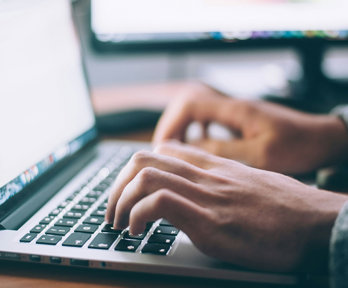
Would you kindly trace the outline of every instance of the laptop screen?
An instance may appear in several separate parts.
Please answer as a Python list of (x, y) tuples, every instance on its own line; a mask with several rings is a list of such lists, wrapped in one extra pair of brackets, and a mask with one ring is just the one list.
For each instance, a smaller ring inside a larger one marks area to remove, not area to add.
[(1, 0), (0, 5), (0, 142), (0, 206), (19, 192), (27, 185), (64, 158), (74, 153), (95, 136), (94, 124), (95, 120), (81, 62), (78, 39), (75, 33), (71, 15), (70, 1), (56, 0)]

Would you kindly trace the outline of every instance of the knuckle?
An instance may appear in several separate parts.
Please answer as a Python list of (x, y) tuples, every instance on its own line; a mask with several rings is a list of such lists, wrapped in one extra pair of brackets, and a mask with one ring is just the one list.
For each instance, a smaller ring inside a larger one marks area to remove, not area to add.
[(144, 165), (148, 162), (151, 157), (151, 152), (143, 150), (137, 152), (133, 155), (131, 160), (134, 165), (139, 166)]
[(168, 140), (170, 141), (163, 142), (157, 145), (155, 149), (155, 153), (162, 154), (166, 154), (166, 152), (170, 152), (171, 151), (180, 145), (180, 144), (181, 143), (176, 140)]
[(255, 107), (255, 103), (252, 101), (243, 99), (239, 99), (235, 101), (235, 105), (237, 106), (240, 111), (244, 111), (244, 113), (250, 114), (255, 112), (256, 108)]
[(160, 154), (164, 153), (170, 149), (171, 145), (169, 142), (163, 142), (159, 144), (156, 147), (155, 151)]
[(155, 209), (160, 209), (158, 208), (166, 209), (167, 205), (170, 203), (171, 196), (170, 198), (170, 191), (166, 189), (162, 189), (158, 191), (157, 190), (154, 201), (154, 205)]
[(151, 167), (145, 167), (138, 173), (137, 178), (138, 178), (137, 180), (143, 185), (148, 184), (148, 183), (153, 181), (158, 178), (157, 176), (159, 171), (158, 170), (158, 169)]
[(207, 92), (208, 86), (200, 82), (196, 81), (191, 81), (193, 82), (188, 83), (182, 88), (181, 89), (177, 98), (179, 103), (183, 106), (189, 106), (192, 104), (196, 103), (197, 99), (201, 98), (203, 94)]

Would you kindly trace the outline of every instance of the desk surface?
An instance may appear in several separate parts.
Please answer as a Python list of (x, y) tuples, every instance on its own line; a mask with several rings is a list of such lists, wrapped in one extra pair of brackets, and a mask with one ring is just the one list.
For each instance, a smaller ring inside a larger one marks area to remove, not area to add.
[(229, 281), (213, 280), (167, 276), (120, 272), (100, 270), (100, 271), (81, 269), (69, 267), (63, 267), (38, 264), (7, 262), (0, 261), (0, 287), (5, 288), (30, 288), (47, 287), (51, 288), (60, 287), (68, 288), (72, 287), (77, 288), (101, 288), (112, 287), (116, 288), (135, 287), (153, 288), (162, 287), (170, 288), (181, 287), (195, 287), (199, 288), (212, 287), (249, 288), (276, 288), (284, 286), (263, 285), (244, 283), (237, 283)]

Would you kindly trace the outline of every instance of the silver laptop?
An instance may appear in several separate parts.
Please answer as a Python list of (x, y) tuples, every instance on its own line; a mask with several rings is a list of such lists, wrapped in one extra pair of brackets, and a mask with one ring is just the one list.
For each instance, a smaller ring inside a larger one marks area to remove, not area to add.
[(119, 232), (103, 221), (110, 186), (123, 166), (135, 151), (150, 148), (148, 144), (112, 141), (98, 142), (94, 115), (89, 97), (89, 93), (82, 66), (78, 39), (73, 26), (69, 0), (5, 0), (0, 2), (0, 173), (0, 259), (13, 261), (36, 262), (54, 265), (75, 266), (93, 269), (103, 269), (177, 275), (269, 283), (295, 284), (298, 280), (296, 276), (248, 271), (209, 258), (196, 249), (187, 236), (163, 219), (148, 224), (145, 233), (134, 236), (128, 234), (127, 229)]

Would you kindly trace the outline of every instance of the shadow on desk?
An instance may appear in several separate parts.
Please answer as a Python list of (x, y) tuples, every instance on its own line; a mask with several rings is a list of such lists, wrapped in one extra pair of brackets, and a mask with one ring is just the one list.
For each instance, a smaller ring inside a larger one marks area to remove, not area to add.
[(201, 279), (184, 277), (166, 276), (135, 273), (100, 270), (90, 270), (72, 267), (63, 267), (38, 264), (8, 262), (0, 261), (0, 287), (5, 288), (15, 288), (48, 287), (53, 288), (58, 287), (71, 288), (69, 287), (80, 288), (99, 288), (112, 287), (116, 288), (121, 287), (143, 287), (148, 288), (164, 287), (168, 288), (175, 287), (195, 287), (199, 288), (210, 287), (251, 288), (273, 288), (288, 287), (290, 286), (269, 285), (265, 285), (245, 283), (238, 283), (229, 281)]

